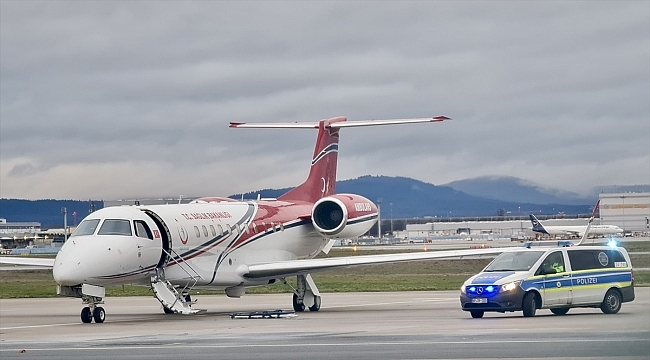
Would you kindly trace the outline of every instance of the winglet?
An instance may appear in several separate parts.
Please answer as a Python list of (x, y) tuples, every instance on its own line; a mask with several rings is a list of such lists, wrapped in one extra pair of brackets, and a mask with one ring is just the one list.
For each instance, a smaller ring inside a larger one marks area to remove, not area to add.
[(592, 223), (595, 217), (599, 207), (600, 200), (600, 198), (595, 206), (584, 233), (581, 239), (578, 243), (577, 245), (581, 245), (588, 236), (589, 231)]
[(600, 198), (597, 202), (597, 203), (594, 208), (591, 216), (592, 218), (596, 216), (597, 211), (598, 212), (600, 200)]

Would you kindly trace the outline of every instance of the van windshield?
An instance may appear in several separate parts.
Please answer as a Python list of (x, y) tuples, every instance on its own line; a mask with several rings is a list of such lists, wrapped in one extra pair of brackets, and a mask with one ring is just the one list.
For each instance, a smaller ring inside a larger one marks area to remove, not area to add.
[(510, 252), (502, 253), (485, 268), (483, 272), (506, 271), (526, 271), (530, 269), (545, 252), (543, 251), (523, 251), (519, 252)]

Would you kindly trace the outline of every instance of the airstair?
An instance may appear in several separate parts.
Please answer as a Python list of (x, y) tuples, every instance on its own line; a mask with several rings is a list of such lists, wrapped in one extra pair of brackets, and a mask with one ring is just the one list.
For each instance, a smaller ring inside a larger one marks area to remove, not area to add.
[(189, 295), (190, 290), (195, 286), (198, 280), (203, 278), (186, 262), (180, 262), (176, 259), (183, 259), (175, 252), (171, 250), (177, 256), (174, 258), (171, 253), (167, 252), (168, 258), (173, 260), (188, 276), (188, 282), (179, 292), (177, 288), (166, 279), (165, 272), (165, 266), (156, 268), (156, 274), (151, 277), (151, 287), (154, 295), (163, 306), (166, 312), (187, 315), (195, 314), (204, 312), (207, 310), (195, 309), (192, 307), (193, 303)]

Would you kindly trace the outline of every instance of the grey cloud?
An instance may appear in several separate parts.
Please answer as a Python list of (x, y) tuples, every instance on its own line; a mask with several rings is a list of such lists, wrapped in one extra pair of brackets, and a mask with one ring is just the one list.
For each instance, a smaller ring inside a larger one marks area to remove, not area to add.
[[(0, 155), (6, 176), (38, 176), (28, 164), (49, 164), (42, 171), (55, 177), (56, 170), (68, 166), (117, 168), (129, 160), (151, 168), (179, 169), (198, 178), (220, 177), (222, 194), (261, 187), (294, 185), (305, 176), (316, 133), (308, 131), (228, 130), (228, 121), (313, 121), (343, 114), (352, 119), (416, 117), (446, 114), (455, 120), (439, 124), (344, 130), (341, 139), (341, 176), (353, 177), (365, 174), (408, 175), (436, 184), (476, 175), (511, 175), (542, 181), (543, 185), (569, 189), (610, 183), (650, 183), (650, 4), (643, 2), (343, 2), (0, 2), (0, 138)], [(193, 180), (185, 193), (201, 194), (215, 182)], [(184, 181), (169, 173), (170, 180), (153, 180), (178, 192)], [(3, 197), (9, 187), (19, 198), (21, 186), (3, 182)], [(97, 196), (121, 196), (115, 188)], [(636, 169), (627, 176), (615, 176), (631, 166)], [(585, 169), (597, 169), (585, 177)]]

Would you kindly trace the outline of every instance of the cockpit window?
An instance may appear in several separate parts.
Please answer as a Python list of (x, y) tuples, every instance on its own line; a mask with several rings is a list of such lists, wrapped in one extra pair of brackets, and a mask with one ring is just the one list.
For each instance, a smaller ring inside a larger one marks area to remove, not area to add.
[(93, 235), (95, 231), (100, 220), (98, 219), (89, 219), (81, 222), (74, 232), (71, 236), (71, 237), (76, 236)]
[(98, 235), (115, 235), (132, 236), (132, 232), (129, 220), (117, 219), (106, 219), (102, 224), (98, 232)]
[(141, 220), (135, 220), (134, 222), (134, 226), (136, 234), (136, 236), (143, 238), (147, 238), (153, 241), (153, 237), (151, 232), (149, 228), (145, 222)]

